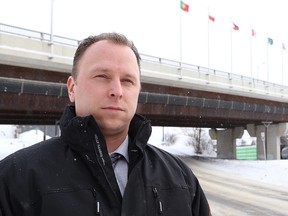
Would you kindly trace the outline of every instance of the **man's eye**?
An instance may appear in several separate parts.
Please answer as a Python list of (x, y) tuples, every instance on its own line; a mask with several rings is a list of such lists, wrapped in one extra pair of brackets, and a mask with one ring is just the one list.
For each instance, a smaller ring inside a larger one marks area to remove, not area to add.
[(94, 78), (107, 78), (105, 79), (109, 78), (105, 75), (101, 74), (102, 75), (95, 75)]
[(125, 83), (132, 84), (134, 84), (134, 82), (133, 81), (129, 79), (126, 79), (122, 81)]

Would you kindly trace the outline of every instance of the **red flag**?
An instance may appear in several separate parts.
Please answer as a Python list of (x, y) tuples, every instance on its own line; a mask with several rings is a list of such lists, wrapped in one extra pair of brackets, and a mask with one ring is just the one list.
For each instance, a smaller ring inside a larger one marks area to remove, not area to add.
[(252, 37), (256, 37), (256, 33), (254, 29), (251, 29), (252, 33)]
[(180, 1), (180, 8), (184, 11), (189, 12), (189, 5), (185, 3), (182, 1)]
[(213, 16), (209, 15), (209, 19), (214, 22), (215, 20), (215, 18)]
[(233, 24), (233, 29), (235, 30), (239, 30), (239, 28), (234, 22)]

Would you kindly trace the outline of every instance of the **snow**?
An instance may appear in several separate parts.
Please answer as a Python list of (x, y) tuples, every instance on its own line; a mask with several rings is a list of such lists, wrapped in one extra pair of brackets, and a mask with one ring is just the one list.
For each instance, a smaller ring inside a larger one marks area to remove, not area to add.
[[(215, 170), (224, 171), (234, 174), (266, 183), (288, 187), (288, 179), (287, 175), (288, 171), (288, 160), (269, 160), (265, 161), (259, 160), (255, 161), (241, 160), (229, 160), (217, 159), (215, 152), (210, 154), (202, 155), (203, 159), (202, 161), (215, 169)], [(14, 138), (15, 126), (0, 125), (0, 160), (12, 153), (24, 147), (27, 147), (43, 140), (43, 132), (39, 130), (33, 130), (20, 134), (18, 138)], [(163, 141), (163, 127), (153, 127), (153, 132), (148, 142), (175, 155), (182, 156), (196, 156), (193, 147), (186, 144), (187, 136), (183, 135), (179, 128), (165, 128), (164, 133), (173, 133), (177, 134), (178, 138), (175, 144), (168, 146)], [(49, 137), (45, 138), (49, 140)]]
[[(165, 141), (163, 141), (163, 128), (161, 127), (153, 127), (152, 135), (151, 136), (149, 140), (149, 143), (155, 146), (165, 150), (175, 155), (183, 156), (188, 155), (193, 155), (194, 153), (194, 149), (190, 146), (188, 146), (186, 145), (187, 137), (182, 135), (178, 136), (177, 143), (174, 145), (169, 146), (165, 145)], [(173, 128), (175, 127), (166, 129), (164, 133), (174, 132), (172, 133), (180, 134), (181, 132), (182, 131), (178, 128)]]
[[(152, 135), (151, 136), (148, 142), (151, 144), (169, 152), (172, 154), (180, 156), (184, 156), (195, 155), (195, 152), (192, 146), (187, 145), (188, 139), (191, 139), (191, 137), (187, 137), (189, 136), (183, 134), (183, 130), (180, 129), (182, 128), (174, 127), (165, 127), (164, 135), (171, 134), (176, 134), (177, 138), (176, 143), (173, 145), (166, 145), (166, 143), (163, 139), (163, 127), (153, 127)], [(202, 156), (212, 157), (216, 157), (217, 156), (215, 152), (204, 152)]]
[[(40, 130), (37, 129), (31, 130), (27, 132), (21, 133), (16, 139), (15, 136), (15, 132), (16, 128), (15, 126), (7, 125), (0, 125), (0, 160), (12, 153), (26, 147), (30, 146), (43, 140), (44, 138), (44, 133)], [(46, 136), (46, 140), (47, 139), (51, 138), (48, 136)]]
[(280, 186), (284, 186), (288, 188), (288, 179), (287, 175), (288, 171), (288, 160), (266, 160), (268, 161), (260, 160), (251, 160), (253, 161), (245, 160), (233, 160), (217, 159), (207, 158), (203, 161), (215, 170), (227, 172), (236, 176), (240, 176), (247, 179), (256, 180), (260, 182)]
[[(273, 184), (281, 186), (288, 186), (288, 179), (287, 175), (288, 171), (288, 160), (266, 160), (268, 161), (260, 160), (233, 160), (217, 159), (215, 154), (211, 154), (207, 155), (204, 155), (203, 163), (209, 164), (213, 169), (227, 172), (243, 177), (256, 180), (265, 183)], [(175, 145), (169, 146), (161, 145), (163, 134), (163, 127), (153, 127), (153, 132), (149, 141), (152, 144), (173, 154), (180, 156), (191, 156), (195, 155), (194, 151), (192, 147), (185, 144), (185, 138), (181, 137), (176, 143)], [(171, 128), (165, 129), (165, 132), (172, 132), (177, 134), (181, 133), (180, 128)], [(250, 134), (244, 133), (244, 137), (245, 141), (251, 142)]]

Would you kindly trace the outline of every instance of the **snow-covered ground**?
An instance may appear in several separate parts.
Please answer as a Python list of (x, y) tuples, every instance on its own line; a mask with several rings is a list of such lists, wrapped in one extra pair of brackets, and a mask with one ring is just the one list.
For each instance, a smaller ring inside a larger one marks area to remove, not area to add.
[[(241, 160), (223, 160), (215, 158), (215, 152), (210, 154), (206, 154), (203, 163), (210, 165), (213, 169), (221, 171), (222, 170), (237, 175), (263, 182), (278, 185), (288, 186), (288, 160), (253, 161)], [(15, 126), (0, 125), (0, 160), (12, 153), (24, 147), (27, 147), (43, 140), (43, 132), (39, 130), (33, 130), (20, 134), (18, 138), (14, 138)], [(159, 127), (153, 127), (153, 131), (149, 142), (154, 145), (176, 155), (183, 156), (191, 156), (195, 155), (194, 150), (191, 146), (187, 146), (186, 141), (187, 137), (183, 136), (180, 129), (176, 128), (165, 128), (165, 133), (174, 131), (173, 132), (179, 135), (176, 143), (170, 146), (162, 145), (163, 128)], [(49, 140), (49, 137), (45, 138)]]
[[(175, 155), (182, 156), (196, 155), (195, 154), (194, 149), (191, 145), (187, 145), (188, 141), (188, 140), (192, 138), (184, 134), (182, 129), (177, 127), (165, 127), (164, 131), (163, 132), (163, 127), (153, 127), (152, 135), (151, 136), (149, 140), (149, 143), (154, 145), (171, 153)], [(164, 136), (170, 135), (172, 134), (176, 134), (177, 139), (174, 145), (168, 145), (164, 144), (166, 143), (163, 139), (163, 133), (165, 134)], [(215, 157), (217, 156), (215, 152), (211, 151), (207, 152), (203, 152), (203, 156), (211, 157)], [(208, 129), (206, 132), (208, 133)]]
[[(20, 134), (16, 139), (15, 136), (15, 131), (17, 130), (15, 126), (7, 125), (0, 125), (0, 160), (12, 153), (23, 148), (30, 146), (43, 140), (44, 140), (44, 133), (40, 130), (37, 129), (28, 131)], [(46, 139), (49, 139), (51, 137), (46, 136)]]
[[(209, 155), (203, 155), (206, 157), (202, 161), (216, 170), (229, 172), (229, 173), (245, 177), (245, 178), (254, 179), (261, 182), (266, 183), (278, 185), (282, 185), (288, 187), (288, 160), (270, 160), (266, 161), (260, 160), (231, 160), (217, 159), (213, 153)], [(150, 143), (171, 153), (176, 155), (183, 156), (191, 156), (195, 155), (192, 147), (186, 145), (185, 138), (181, 137), (175, 145), (169, 146), (161, 145), (163, 130), (159, 127), (155, 127), (150, 139)], [(166, 129), (164, 130), (169, 130), (180, 134), (181, 130), (174, 128)], [(247, 137), (247, 134), (244, 134), (246, 140), (250, 141), (250, 137)]]

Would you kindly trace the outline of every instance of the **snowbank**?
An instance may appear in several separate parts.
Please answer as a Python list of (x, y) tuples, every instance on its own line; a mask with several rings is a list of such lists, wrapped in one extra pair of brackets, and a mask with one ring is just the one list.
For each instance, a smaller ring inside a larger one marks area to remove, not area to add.
[[(37, 130), (31, 130), (27, 132), (20, 134), (18, 138), (13, 138), (13, 133), (7, 133), (7, 131), (11, 131), (9, 129), (5, 128), (6, 133), (1, 130), (2, 132), (2, 136), (0, 136), (0, 160), (12, 153), (23, 148), (27, 147), (44, 140), (44, 134), (42, 131), (35, 129)], [(47, 139), (51, 138), (48, 136), (46, 136), (46, 140)]]
[[(258, 181), (262, 181), (264, 183), (270, 183), (278, 185), (284, 185), (287, 187), (288, 183), (288, 179), (287, 175), (288, 171), (288, 160), (277, 160), (259, 161), (237, 160), (224, 160), (213, 158), (202, 157), (204, 163), (209, 164), (210, 169), (214, 169), (219, 171), (223, 171), (248, 178), (254, 179)], [(13, 134), (10, 129), (1, 130), (1, 125), (0, 128), (0, 160), (12, 153), (22, 148), (27, 147), (43, 140), (44, 136), (43, 132), (39, 130), (33, 130), (20, 134), (18, 139), (13, 138)], [(153, 127), (153, 132), (148, 142), (175, 155), (188, 157), (196, 155), (192, 146), (188, 146), (186, 141), (187, 137), (181, 135), (181, 130), (176, 128), (168, 128), (176, 133), (180, 134), (175, 144), (171, 146), (163, 145), (162, 135), (163, 135), (163, 127), (157, 127), (154, 129)], [(47, 140), (51, 137), (46, 137)]]

